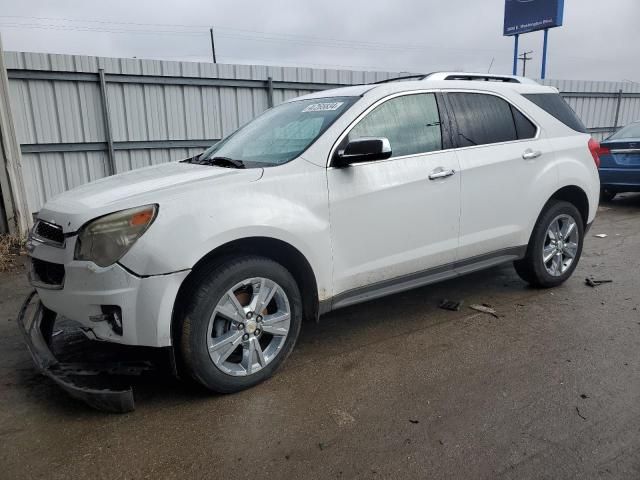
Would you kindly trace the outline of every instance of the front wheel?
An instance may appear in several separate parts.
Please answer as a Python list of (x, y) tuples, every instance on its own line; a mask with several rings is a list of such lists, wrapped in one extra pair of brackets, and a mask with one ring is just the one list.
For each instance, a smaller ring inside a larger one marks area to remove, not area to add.
[(293, 350), (301, 327), (302, 311), (301, 295), (293, 277), (282, 265), (263, 257), (247, 256), (232, 258), (208, 272), (201, 272), (196, 284), (196, 290), (183, 307), (181, 349), (184, 362), (191, 376), (204, 386), (219, 393), (231, 393), (251, 387), (271, 376)]
[(573, 204), (563, 201), (554, 201), (548, 205), (540, 216), (534, 228), (525, 258), (514, 262), (515, 269), (522, 279), (534, 286), (544, 288), (553, 287), (561, 284), (569, 278), (575, 269), (580, 258), (583, 246), (584, 228), (582, 217), (577, 209)]

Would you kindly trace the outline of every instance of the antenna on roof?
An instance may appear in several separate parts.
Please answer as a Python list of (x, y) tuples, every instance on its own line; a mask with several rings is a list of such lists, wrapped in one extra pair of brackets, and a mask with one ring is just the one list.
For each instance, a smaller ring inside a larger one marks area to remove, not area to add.
[(490, 73), (495, 60), (495, 56), (494, 58), (493, 56), (491, 62), (487, 71), (487, 73)]

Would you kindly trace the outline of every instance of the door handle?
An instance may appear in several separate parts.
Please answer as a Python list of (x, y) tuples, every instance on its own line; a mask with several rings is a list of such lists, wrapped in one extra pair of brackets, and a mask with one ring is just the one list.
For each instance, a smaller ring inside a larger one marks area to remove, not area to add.
[(530, 160), (535, 159), (541, 156), (542, 152), (538, 150), (535, 151), (531, 149), (528, 149), (523, 152), (522, 157), (525, 160)]
[(446, 170), (441, 167), (438, 167), (431, 172), (428, 177), (431, 180), (435, 180), (445, 178), (451, 176), (455, 174), (455, 170), (451, 169)]

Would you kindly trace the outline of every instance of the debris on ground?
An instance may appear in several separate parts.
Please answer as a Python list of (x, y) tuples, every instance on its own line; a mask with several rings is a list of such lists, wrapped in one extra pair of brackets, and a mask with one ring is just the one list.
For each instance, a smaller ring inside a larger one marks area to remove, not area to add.
[(587, 399), (589, 398), (588, 395), (587, 395), (583, 393), (582, 395), (581, 393), (580, 397), (583, 399)]
[(5, 271), (16, 271), (22, 266), (21, 255), (25, 255), (25, 239), (18, 235), (12, 234), (2, 234), (0, 237), (0, 272)]
[(605, 238), (609, 235), (605, 234), (597, 234), (593, 236), (596, 236), (594, 237), (601, 238)]
[(583, 420), (587, 420), (587, 418), (582, 415), (578, 407), (576, 405), (575, 409), (579, 417), (583, 419)]
[(464, 302), (462, 301), (452, 301), (447, 299), (443, 299), (439, 304), (439, 308), (446, 310), (453, 311), (460, 311), (461, 308)]
[(473, 304), (468, 307), (479, 312), (484, 313), (491, 315), (496, 318), (500, 318), (499, 317), (495, 309), (493, 308), (488, 304)]
[(413, 424), (419, 424), (419, 420), (411, 419), (409, 419), (409, 422)]
[(594, 288), (600, 285), (613, 282), (613, 280), (609, 279), (595, 279), (591, 277), (587, 277), (585, 280), (585, 284), (593, 288)]

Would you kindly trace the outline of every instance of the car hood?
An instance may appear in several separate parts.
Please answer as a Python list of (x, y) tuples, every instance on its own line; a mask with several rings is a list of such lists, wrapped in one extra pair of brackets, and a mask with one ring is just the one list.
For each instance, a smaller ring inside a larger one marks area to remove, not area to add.
[(235, 169), (179, 162), (173, 162), (139, 169), (104, 178), (68, 191), (49, 200), (38, 214), (38, 218), (62, 226), (65, 233), (74, 232), (90, 219), (116, 211), (142, 205), (156, 203), (160, 205), (186, 190), (191, 191), (195, 188), (210, 188), (212, 182), (228, 184), (248, 183), (260, 179), (263, 172), (262, 168), (245, 169)]

